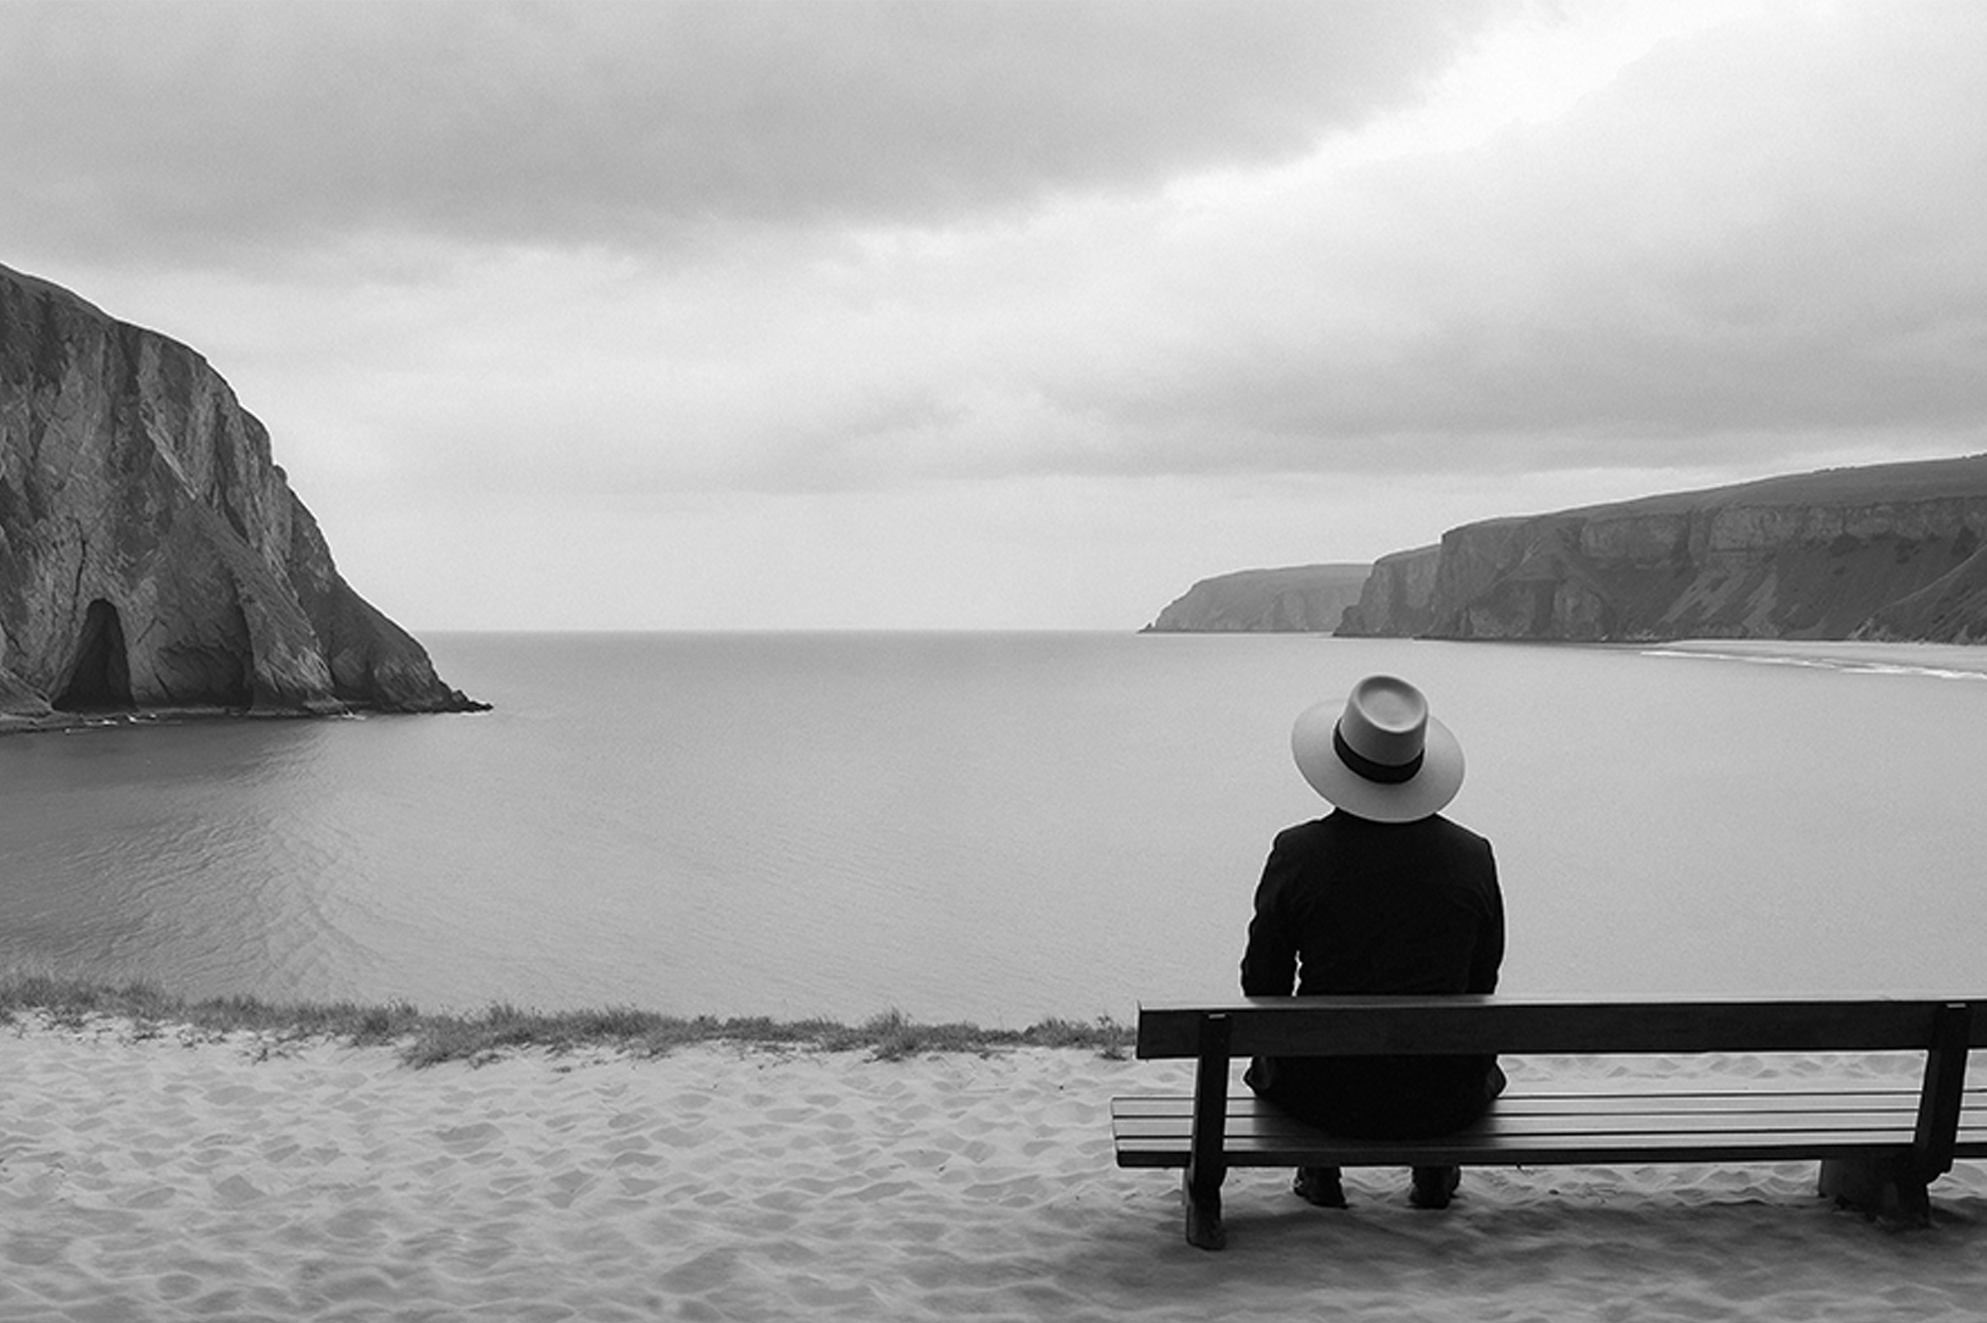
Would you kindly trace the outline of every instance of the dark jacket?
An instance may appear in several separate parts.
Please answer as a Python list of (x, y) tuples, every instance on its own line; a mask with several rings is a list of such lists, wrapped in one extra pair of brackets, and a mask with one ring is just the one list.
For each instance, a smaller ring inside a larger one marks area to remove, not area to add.
[[(1439, 815), (1404, 824), (1376, 823), (1337, 810), (1328, 817), (1288, 829), (1277, 836), (1258, 889), (1241, 976), (1244, 995), (1489, 993), (1495, 990), (1504, 948), (1504, 915), (1490, 843)], [(1378, 1137), (1439, 1134), (1476, 1120), (1503, 1080), (1492, 1055), (1476, 1056), (1258, 1059), (1247, 1076), (1252, 1088), (1294, 1113), (1340, 1133)]]

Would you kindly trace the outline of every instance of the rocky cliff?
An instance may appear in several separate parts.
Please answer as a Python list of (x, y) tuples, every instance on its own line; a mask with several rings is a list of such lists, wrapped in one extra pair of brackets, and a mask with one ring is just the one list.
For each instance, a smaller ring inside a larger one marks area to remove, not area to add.
[(1369, 571), (1368, 565), (1327, 564), (1240, 571), (1199, 581), (1161, 611), (1158, 617), (1140, 632), (1331, 632), (1338, 628), (1345, 609), (1358, 601)]
[(1386, 555), (1375, 562), (1355, 604), (1346, 613), (1337, 633), (1348, 636), (1389, 636), (1412, 637), (1425, 633), (1433, 622), (1432, 604), (1440, 547), (1433, 545)]
[(269, 435), (201, 356), (169, 338), (115, 320), (67, 291), (0, 266), (0, 715), (43, 719), (63, 712), (176, 709), (335, 714), (349, 709), (430, 712), (482, 707), (441, 682), (421, 645), (357, 595), (340, 576), (318, 527), (271, 459)]
[(1960, 459), (1833, 470), (1526, 517), (1490, 520), (1449, 530), (1439, 545), (1382, 559), (1342, 633), (1475, 639), (1636, 640), (1692, 637), (1877, 638), (1956, 642), (1987, 640), (1987, 454)]

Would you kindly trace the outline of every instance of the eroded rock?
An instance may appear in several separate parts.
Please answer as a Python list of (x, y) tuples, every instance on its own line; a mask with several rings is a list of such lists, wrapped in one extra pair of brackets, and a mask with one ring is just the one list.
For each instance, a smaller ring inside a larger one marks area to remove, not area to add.
[(68, 291), (0, 266), (0, 713), (36, 720), (67, 712), (187, 709), (293, 713), (461, 711), (484, 707), (441, 682), (422, 646), (356, 594), (337, 572), (325, 539), (271, 457), (269, 435), (198, 352), (164, 336), (116, 320)]

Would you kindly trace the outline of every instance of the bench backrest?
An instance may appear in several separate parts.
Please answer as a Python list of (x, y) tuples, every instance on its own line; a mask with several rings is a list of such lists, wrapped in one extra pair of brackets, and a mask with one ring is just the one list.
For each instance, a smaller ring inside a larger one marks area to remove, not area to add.
[(1508, 1053), (1530, 1054), (1882, 1051), (1987, 1046), (1987, 999), (1634, 999), (1587, 1001), (1478, 996), (1439, 997), (1301, 997), (1241, 999), (1228, 1004), (1141, 1006), (1136, 1051), (1141, 1060), (1200, 1056), (1205, 1020), (1222, 1017), (1226, 1051), (1233, 1056)]

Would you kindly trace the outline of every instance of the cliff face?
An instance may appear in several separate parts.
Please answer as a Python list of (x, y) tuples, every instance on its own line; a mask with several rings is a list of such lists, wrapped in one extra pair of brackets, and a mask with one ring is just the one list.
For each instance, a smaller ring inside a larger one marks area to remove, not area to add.
[(1330, 564), (1241, 571), (1198, 581), (1140, 632), (1330, 632), (1338, 628), (1346, 608), (1358, 601), (1370, 568), (1364, 565)]
[(33, 717), (63, 711), (187, 708), (323, 713), (347, 710), (448, 711), (481, 707), (441, 682), (422, 646), (359, 597), (339, 575), (317, 526), (271, 458), (268, 434), (200, 355), (167, 337), (119, 322), (64, 290), (0, 266), (0, 713)]
[[(1367, 596), (1393, 592), (1406, 608), (1369, 611), (1363, 597), (1356, 632), (1466, 639), (1638, 640), (1692, 637), (1885, 638), (1962, 642), (1987, 639), (1987, 455), (1955, 460), (1830, 471), (1604, 506), (1467, 525), (1447, 532), (1435, 552), (1425, 605), (1413, 592), (1405, 570), (1383, 583), (1379, 562)], [(1414, 573), (1429, 576), (1429, 566), (1413, 561)]]
[(1348, 636), (1420, 636), (1433, 624), (1433, 601), (1440, 546), (1429, 546), (1387, 555), (1376, 561), (1355, 605), (1346, 612), (1337, 634)]

